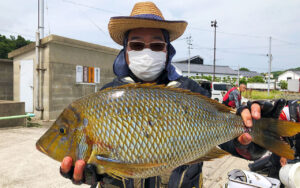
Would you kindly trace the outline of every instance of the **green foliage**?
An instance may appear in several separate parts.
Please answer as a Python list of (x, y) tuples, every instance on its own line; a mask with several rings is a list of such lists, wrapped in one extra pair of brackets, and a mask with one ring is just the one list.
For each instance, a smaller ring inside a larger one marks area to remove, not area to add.
[(6, 38), (6, 36), (0, 34), (0, 58), (7, 59), (8, 59), (8, 53), (14, 50), (24, 46), (30, 43), (31, 43), (31, 41), (24, 39), (22, 36), (18, 35), (17, 38), (14, 36), (10, 36), (10, 38)]
[(250, 72), (251, 71), (247, 68), (246, 68), (243, 67), (238, 70), (242, 71), (246, 71)]
[(272, 72), (274, 79), (277, 79), (279, 75), (280, 75), (286, 71), (274, 71), (276, 72)]
[(232, 78), (230, 81), (231, 85), (236, 85), (237, 79), (238, 78)]
[(287, 89), (288, 83), (287, 85), (287, 81), (281, 80), (279, 84), (282, 90), (283, 89)]
[(221, 78), (219, 77), (215, 77), (215, 82), (221, 82)]
[(240, 83), (238, 84), (243, 84), (247, 85), (247, 81), (248, 82), (246, 78), (244, 77), (240, 79)]
[(261, 76), (255, 76), (253, 77), (248, 79), (248, 83), (265, 83), (265, 81), (263, 77)]

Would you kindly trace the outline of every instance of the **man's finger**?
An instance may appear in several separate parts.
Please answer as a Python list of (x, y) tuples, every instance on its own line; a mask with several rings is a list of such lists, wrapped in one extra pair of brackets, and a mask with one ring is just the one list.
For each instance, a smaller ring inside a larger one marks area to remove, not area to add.
[(68, 156), (64, 158), (61, 164), (61, 170), (63, 173), (67, 173), (71, 170), (72, 164), (72, 158)]
[(255, 119), (257, 120), (261, 118), (261, 108), (259, 104), (255, 103), (251, 105), (251, 114), (254, 120)]
[(81, 160), (77, 160), (75, 164), (73, 177), (74, 181), (78, 182), (82, 180), (83, 176), (83, 173), (85, 165), (85, 161)]
[(252, 139), (251, 135), (247, 134), (249, 133), (246, 133), (242, 134), (242, 135), (238, 137), (238, 141), (243, 145), (247, 145), (251, 143)]
[(241, 113), (241, 116), (245, 125), (247, 126), (245, 127), (252, 127), (252, 118), (249, 110), (248, 109), (244, 109)]

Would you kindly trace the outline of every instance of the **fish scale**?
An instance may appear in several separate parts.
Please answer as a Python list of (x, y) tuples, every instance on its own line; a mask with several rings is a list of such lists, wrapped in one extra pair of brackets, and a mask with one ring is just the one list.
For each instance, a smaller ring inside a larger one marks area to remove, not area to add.
[[(207, 160), (225, 155), (214, 147), (228, 141), (242, 134), (245, 130), (241, 117), (231, 113), (231, 109), (201, 95), (185, 90), (148, 84), (131, 84), (114, 88), (109, 88), (84, 97), (75, 101), (65, 109), (52, 126), (39, 140), (36, 145), (39, 150), (60, 162), (66, 156), (71, 156), (75, 161), (81, 159), (96, 165), (99, 173), (107, 173), (115, 176), (135, 178), (142, 178), (165, 174), (181, 165), (195, 162), (199, 160)], [(283, 136), (295, 134), (300, 131), (299, 126), (294, 129), (288, 126), (288, 122), (278, 124), (277, 120), (263, 120), (256, 121), (258, 128), (252, 130), (253, 141), (279, 154), (284, 151), (286, 157), (291, 158), (292, 152), (285, 143), (278, 146), (270, 146), (268, 139), (263, 138), (263, 134), (278, 135), (277, 129), (270, 129), (264, 125), (269, 123), (281, 126), (279, 130)]]

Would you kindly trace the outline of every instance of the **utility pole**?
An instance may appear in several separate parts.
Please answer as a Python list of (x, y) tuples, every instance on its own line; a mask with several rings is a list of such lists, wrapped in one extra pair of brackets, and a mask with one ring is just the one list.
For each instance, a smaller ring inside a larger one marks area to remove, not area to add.
[(272, 37), (269, 37), (269, 54), (267, 55), (269, 58), (269, 65), (268, 80), (268, 95), (270, 95), (270, 82), (271, 70), (272, 56), (271, 51), (271, 47)]
[(38, 28), (40, 35), (40, 39), (44, 38), (44, 0), (38, 0)]
[(188, 77), (190, 77), (190, 52), (192, 44), (191, 43), (192, 39), (191, 41), (191, 35), (190, 35), (185, 39), (187, 39), (188, 49)]
[(213, 71), (213, 81), (215, 81), (215, 68), (216, 54), (216, 35), (217, 21), (215, 20), (213, 21), (211, 21), (211, 27), (214, 27), (214, 56)]

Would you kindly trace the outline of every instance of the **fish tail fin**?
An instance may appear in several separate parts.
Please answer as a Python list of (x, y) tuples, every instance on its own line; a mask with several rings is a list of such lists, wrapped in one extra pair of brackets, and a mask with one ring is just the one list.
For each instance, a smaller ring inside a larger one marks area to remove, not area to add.
[(284, 157), (288, 159), (294, 159), (294, 151), (287, 142), (283, 141), (282, 137), (290, 137), (300, 132), (300, 123), (298, 123), (287, 121), (282, 121), (274, 119), (268, 118), (263, 118), (255, 121), (254, 124), (252, 131), (250, 133), (253, 139), (253, 142), (269, 150), (277, 155)]

